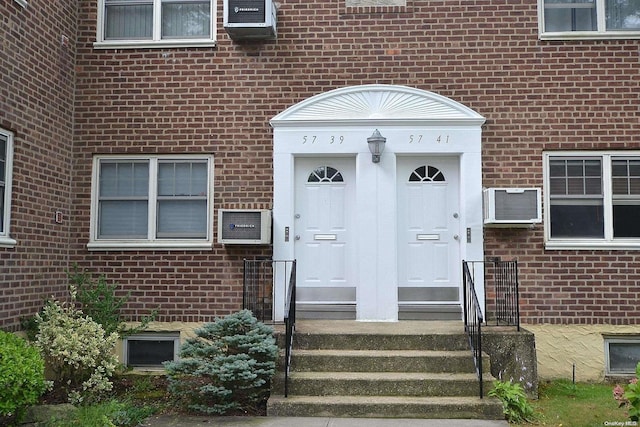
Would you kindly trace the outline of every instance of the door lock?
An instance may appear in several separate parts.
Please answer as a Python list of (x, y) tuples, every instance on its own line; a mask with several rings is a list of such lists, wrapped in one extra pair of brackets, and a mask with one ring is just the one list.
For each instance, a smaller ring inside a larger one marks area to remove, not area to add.
[(301, 236), (300, 235), (296, 235), (295, 238), (295, 240), (300, 240), (301, 238)]

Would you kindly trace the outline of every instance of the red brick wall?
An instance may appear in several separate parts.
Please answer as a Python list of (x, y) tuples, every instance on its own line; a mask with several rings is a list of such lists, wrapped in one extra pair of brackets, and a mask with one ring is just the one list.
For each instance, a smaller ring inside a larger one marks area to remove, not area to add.
[[(222, 1), (218, 6), (218, 44), (217, 48), (171, 49), (94, 50), (97, 1), (80, 1), (77, 79), (74, 194), (73, 204), (72, 257), (84, 267), (106, 276), (133, 291), (137, 301), (128, 304), (128, 314), (138, 314), (160, 305), (161, 320), (203, 320), (237, 309), (241, 302), (241, 259), (246, 256), (268, 255), (268, 251), (229, 250), (217, 245), (209, 252), (88, 252), (91, 155), (106, 153), (164, 153), (209, 152), (215, 154), (215, 208), (247, 205), (271, 206), (272, 200), (272, 134), (268, 120), (282, 110), (313, 95), (344, 86), (377, 83), (406, 85), (432, 91), (465, 104), (487, 118), (483, 131), (484, 186), (542, 186), (542, 150), (639, 148), (638, 86), (640, 41), (632, 40), (550, 42), (537, 40), (537, 2), (529, 0), (407, 1), (407, 7), (346, 8), (343, 0), (280, 0), (278, 41), (233, 43), (222, 29)], [(541, 226), (532, 231), (485, 230), (487, 255), (520, 259), (523, 322), (576, 323), (639, 323), (640, 314), (635, 303), (640, 295), (635, 285), (640, 269), (633, 251), (544, 251)]]
[[(76, 24), (75, 1), (31, 1), (25, 10), (12, 0), (5, 0), (0, 5), (0, 127), (15, 133), (11, 235), (18, 242), (15, 248), (0, 248), (0, 329), (15, 330), (19, 328), (19, 318), (35, 314), (48, 296), (63, 297), (66, 284), (65, 270), (68, 266), (69, 252), (71, 155), (73, 124), (73, 96)], [(55, 211), (62, 211), (64, 218), (62, 225), (54, 222)]]

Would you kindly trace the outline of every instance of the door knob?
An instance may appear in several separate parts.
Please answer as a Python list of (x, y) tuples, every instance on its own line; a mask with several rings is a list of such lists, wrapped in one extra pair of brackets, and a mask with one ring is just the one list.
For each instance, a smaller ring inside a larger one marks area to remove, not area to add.
[(296, 235), (295, 238), (295, 240), (300, 240), (301, 238), (301, 236), (300, 235)]
[(455, 240), (459, 240), (459, 234), (458, 236), (457, 234), (453, 236)]

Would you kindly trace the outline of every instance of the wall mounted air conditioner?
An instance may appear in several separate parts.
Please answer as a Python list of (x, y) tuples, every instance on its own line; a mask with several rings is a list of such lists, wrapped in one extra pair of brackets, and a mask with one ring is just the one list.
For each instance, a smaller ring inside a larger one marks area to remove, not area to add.
[(273, 39), (277, 37), (277, 7), (273, 0), (224, 0), (224, 4), (223, 8), (224, 12), (223, 24), (225, 29), (232, 39), (236, 40), (257, 39)]
[(534, 223), (542, 223), (541, 192), (539, 188), (487, 188), (483, 190), (484, 222), (485, 226), (490, 227), (532, 227)]
[(272, 225), (271, 211), (266, 209), (256, 210), (218, 209), (218, 242), (223, 244), (248, 245), (263, 245), (271, 243), (271, 223)]

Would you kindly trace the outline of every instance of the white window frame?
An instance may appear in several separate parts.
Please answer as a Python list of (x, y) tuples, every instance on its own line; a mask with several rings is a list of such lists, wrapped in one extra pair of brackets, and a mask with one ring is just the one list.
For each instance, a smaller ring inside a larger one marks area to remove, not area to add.
[[(87, 248), (91, 250), (127, 250), (150, 249), (165, 250), (169, 249), (182, 250), (202, 250), (211, 249), (213, 244), (213, 171), (214, 167), (213, 155), (153, 155), (147, 156), (125, 155), (96, 155), (93, 160), (90, 238)], [(156, 238), (157, 182), (158, 173), (157, 166), (159, 160), (165, 161), (170, 160), (176, 160), (207, 161), (207, 234), (205, 239)], [(146, 239), (112, 239), (98, 238), (99, 202), (99, 179), (100, 163), (103, 160), (149, 161), (149, 194), (148, 217), (148, 234)]]
[(538, 0), (538, 14), (539, 38), (542, 40), (560, 40), (583, 39), (640, 39), (640, 31), (606, 31), (605, 0), (592, 0), (596, 2), (596, 7), (597, 31), (576, 31), (554, 32), (547, 32), (545, 29), (545, 22), (544, 15), (545, 11), (544, 4), (544, 0)]
[[(129, 341), (162, 341), (173, 342), (174, 354), (173, 362), (179, 360), (179, 355), (181, 344), (179, 332), (147, 332), (149, 333), (136, 334), (123, 338), (123, 350), (122, 361), (125, 366), (129, 367)], [(133, 370), (143, 370), (147, 371), (152, 370), (164, 370), (164, 366), (160, 365), (138, 366), (133, 366)]]
[(610, 361), (610, 344), (635, 344), (640, 346), (640, 336), (626, 336), (607, 335), (603, 336), (604, 340), (605, 352), (605, 371), (607, 376), (624, 376), (635, 375), (635, 367), (630, 371), (612, 371)]
[(14, 134), (11, 132), (0, 128), (0, 135), (7, 139), (6, 145), (5, 176), (0, 179), (0, 180), (4, 180), (4, 196), (3, 205), (4, 209), (0, 213), (3, 218), (4, 229), (0, 231), (0, 248), (11, 248), (15, 246), (17, 242), (10, 237), (11, 213), (11, 201), (13, 174), (13, 154)]
[[(571, 249), (606, 250), (616, 249), (625, 250), (638, 250), (640, 246), (640, 238), (613, 238), (613, 195), (611, 175), (612, 174), (611, 161), (612, 157), (635, 157), (640, 159), (640, 151), (561, 151), (557, 152), (543, 152), (544, 205), (545, 249)], [(549, 165), (551, 157), (589, 158), (600, 159), (602, 163), (603, 180), (602, 184), (604, 212), (604, 238), (551, 238), (550, 197), (550, 178)]]
[(122, 49), (145, 48), (198, 47), (212, 47), (216, 46), (216, 33), (217, 11), (216, 0), (210, 0), (210, 9), (211, 13), (210, 26), (210, 37), (199, 39), (195, 38), (181, 39), (161, 39), (161, 4), (162, 0), (153, 0), (153, 33), (152, 40), (105, 40), (104, 34), (105, 30), (104, 24), (105, 14), (105, 0), (98, 0), (97, 23), (97, 28), (96, 41), (93, 46), (97, 49)]

